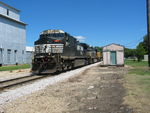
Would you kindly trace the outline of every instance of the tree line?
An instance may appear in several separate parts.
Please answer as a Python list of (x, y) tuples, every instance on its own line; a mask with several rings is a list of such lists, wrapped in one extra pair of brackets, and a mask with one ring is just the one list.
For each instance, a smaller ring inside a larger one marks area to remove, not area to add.
[(137, 58), (138, 61), (141, 61), (144, 57), (145, 54), (148, 54), (148, 45), (147, 47), (148, 43), (148, 37), (146, 34), (143, 38), (143, 42), (142, 40), (136, 47), (136, 49), (125, 48), (125, 58)]

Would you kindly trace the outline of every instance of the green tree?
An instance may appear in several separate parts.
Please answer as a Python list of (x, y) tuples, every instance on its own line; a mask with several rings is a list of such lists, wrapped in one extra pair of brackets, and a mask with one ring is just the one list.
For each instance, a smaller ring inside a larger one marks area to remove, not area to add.
[(148, 53), (148, 45), (147, 47), (148, 43), (148, 37), (146, 34), (143, 38), (143, 41), (138, 44), (136, 48), (137, 49), (133, 49), (125, 48), (125, 56), (126, 58), (131, 57), (135, 58), (134, 57), (136, 56), (139, 62), (140, 61), (141, 61), (146, 53), (147, 55)]
[(136, 55), (136, 49), (133, 49), (125, 48), (125, 58), (129, 58), (130, 57), (134, 58)]
[(98, 52), (102, 52), (102, 47), (100, 47), (96, 46), (95, 49), (97, 49)]
[(136, 56), (139, 62), (140, 61), (141, 61), (146, 53), (145, 46), (144, 47), (143, 42), (140, 42), (136, 48)]
[(146, 35), (143, 37), (143, 41), (142, 44), (145, 50), (146, 54), (148, 54), (148, 35)]

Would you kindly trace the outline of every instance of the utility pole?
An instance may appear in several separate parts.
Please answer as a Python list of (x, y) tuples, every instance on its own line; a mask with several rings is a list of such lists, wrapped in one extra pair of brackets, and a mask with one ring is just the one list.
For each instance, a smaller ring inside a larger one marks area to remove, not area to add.
[(147, 26), (148, 40), (148, 46), (147, 44), (148, 48), (148, 63), (150, 68), (150, 0), (146, 0), (147, 8)]

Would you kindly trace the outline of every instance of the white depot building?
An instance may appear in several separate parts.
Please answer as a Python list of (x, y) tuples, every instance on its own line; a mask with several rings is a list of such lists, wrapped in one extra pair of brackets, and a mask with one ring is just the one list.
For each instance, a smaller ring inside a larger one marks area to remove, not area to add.
[(20, 12), (19, 10), (8, 5), (0, 1), (0, 66), (3, 65), (19, 64), (23, 64), (26, 63), (26, 29), (26, 25), (25, 23), (20, 21)]

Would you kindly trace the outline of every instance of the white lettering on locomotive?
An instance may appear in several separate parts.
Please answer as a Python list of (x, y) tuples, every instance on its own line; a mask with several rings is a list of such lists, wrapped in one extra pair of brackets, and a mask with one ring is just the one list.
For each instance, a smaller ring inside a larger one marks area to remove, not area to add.
[(63, 46), (65, 45), (61, 44), (38, 44), (40, 45), (35, 45), (35, 53), (63, 53)]

